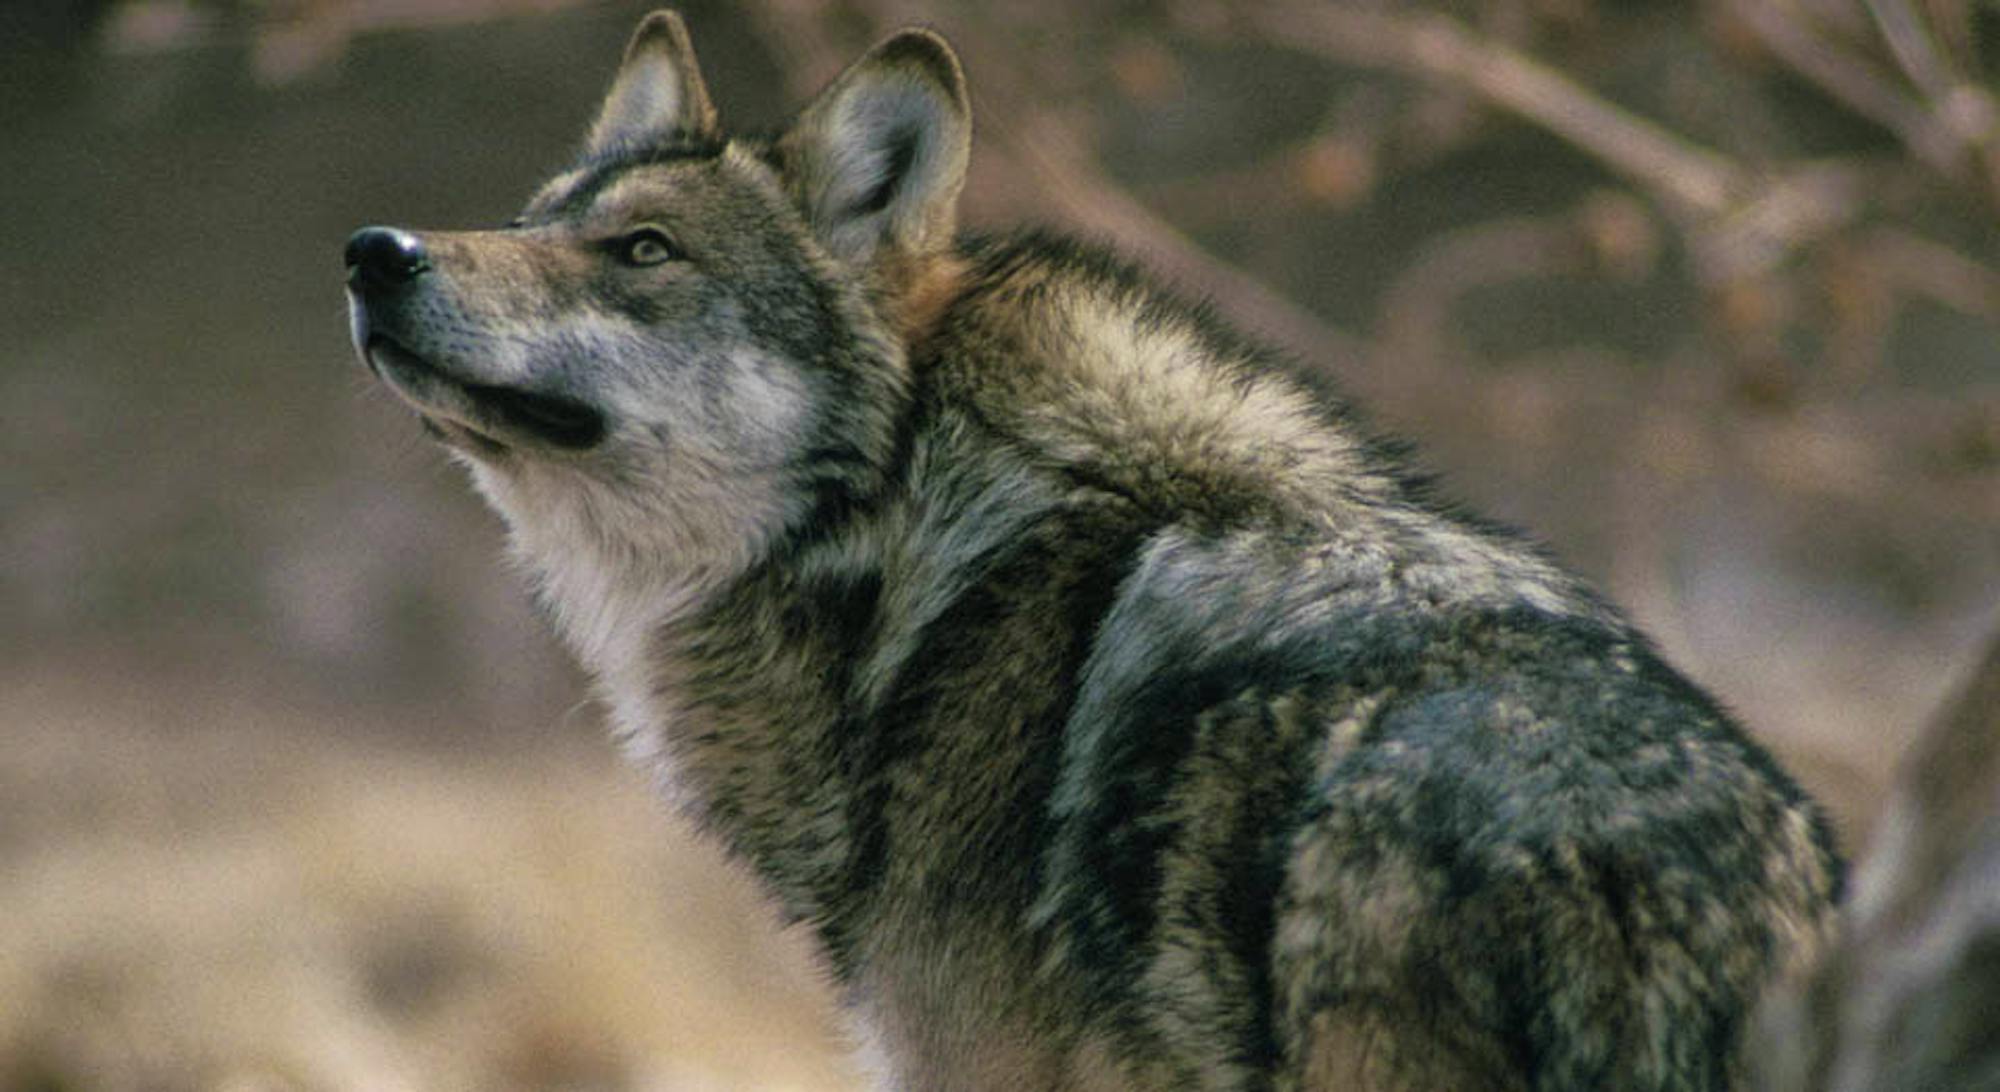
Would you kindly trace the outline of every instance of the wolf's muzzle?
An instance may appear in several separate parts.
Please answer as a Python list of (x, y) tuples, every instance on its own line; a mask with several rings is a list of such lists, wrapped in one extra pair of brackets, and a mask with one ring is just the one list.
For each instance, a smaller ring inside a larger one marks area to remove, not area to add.
[(427, 298), (440, 283), (421, 283), (434, 264), (423, 242), (416, 234), (393, 227), (367, 226), (353, 233), (343, 251), (350, 298), (351, 332), (356, 349), (369, 368), (448, 435), (475, 435), (489, 452), (525, 439), (573, 452), (591, 448), (604, 438), (608, 428), (605, 415), (593, 406), (564, 394), (524, 384), (498, 385), (479, 382), (477, 369), (436, 354), (433, 338), (425, 336), (426, 318), (436, 319), (436, 300)]
[(430, 268), (430, 259), (421, 240), (414, 234), (392, 227), (370, 226), (357, 230), (349, 239), (344, 250), (348, 285), (356, 289), (392, 289), (409, 284)]

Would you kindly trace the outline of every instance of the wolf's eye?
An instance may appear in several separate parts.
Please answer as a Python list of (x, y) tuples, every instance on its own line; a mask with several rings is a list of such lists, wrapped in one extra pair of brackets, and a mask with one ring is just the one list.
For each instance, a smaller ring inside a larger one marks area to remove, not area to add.
[(664, 233), (655, 228), (645, 227), (627, 234), (620, 240), (619, 255), (625, 263), (635, 266), (651, 266), (674, 260), (682, 256), (681, 252)]

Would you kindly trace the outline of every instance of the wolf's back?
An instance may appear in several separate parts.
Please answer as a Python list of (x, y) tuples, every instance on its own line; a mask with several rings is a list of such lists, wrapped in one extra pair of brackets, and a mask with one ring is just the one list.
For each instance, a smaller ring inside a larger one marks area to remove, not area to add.
[[(1063, 544), (1044, 568), (1007, 553), (1005, 584), (1047, 601), (1033, 646), (1071, 651), (1039, 677), (1067, 692), (1044, 715), (1060, 715), (1043, 846), (1021, 864), (1038, 878), (1033, 915), (1092, 1003), (1159, 1043), (1159, 1067), (1179, 1080), (1274, 1071), (1324, 1087), (1727, 1088), (1741, 1028), (1764, 983), (1817, 949), (1841, 880), (1827, 828), (1813, 805), (1707, 696), (1674, 672), (1618, 615), (1518, 537), (1457, 515), (1340, 405), (1123, 268), (1072, 244), (1033, 238), (976, 244), (962, 310), (946, 309), (920, 380), (963, 462), (1017, 463), (1032, 541)], [(1189, 412), (1187, 398), (1233, 408), (1227, 422)], [(964, 671), (989, 672), (1014, 657), (990, 648)], [(1121, 395), (1122, 368), (1148, 370)]]

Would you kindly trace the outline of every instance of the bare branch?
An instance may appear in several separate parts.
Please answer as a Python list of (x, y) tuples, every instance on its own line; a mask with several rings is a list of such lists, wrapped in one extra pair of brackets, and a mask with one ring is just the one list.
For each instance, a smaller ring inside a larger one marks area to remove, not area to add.
[(1271, 8), (1252, 18), (1257, 28), (1281, 41), (1309, 49), (1346, 64), (1399, 70), (1425, 79), (1473, 89), (1489, 101), (1559, 135), (1633, 179), (1670, 204), (1699, 215), (1714, 216), (1726, 210), (1750, 186), (1747, 172), (1724, 156), (1686, 141), (1645, 119), (1617, 107), (1551, 69), (1514, 50), (1478, 36), (1453, 19), (1433, 14), (1411, 15), (1336, 5), (1317, 5), (1307, 9)]
[(1460, 355), (1450, 336), (1455, 326), (1449, 319), (1455, 306), (1472, 290), (1519, 279), (1582, 272), (1591, 258), (1573, 215), (1505, 218), (1448, 233), (1426, 245), (1383, 293), (1378, 330), (1382, 354), (1397, 361), (1399, 370), (1407, 374), (1412, 368), (1436, 368)]
[(1427, 80), (1464, 87), (1571, 142), (1641, 185), (1666, 207), (1683, 214), (1703, 280), (1712, 285), (1754, 277), (1782, 263), (1799, 248), (1850, 222), (1863, 206), (1863, 173), (1847, 164), (1809, 164), (1767, 181), (1728, 157), (1681, 138), (1643, 118), (1619, 108), (1553, 70), (1516, 51), (1481, 37), (1443, 16), (1399, 14), (1335, 5), (1306, 8), (1268, 7), (1252, 20), (1264, 33), (1346, 64), (1393, 68)]
[[(1917, 158), (1936, 171), (1951, 177), (1963, 177), (1962, 164), (1977, 137), (1983, 140), (1992, 120), (1980, 121), (1978, 104), (1986, 96), (1962, 85), (1947, 89), (1938, 109), (1900, 89), (1861, 60), (1823, 40), (1772, 0), (1738, 0), (1733, 9), (1776, 57), (1859, 114), (1891, 131)], [(1935, 59), (1934, 50), (1920, 50)]]
[(1690, 240), (1704, 280), (1710, 283), (1724, 283), (1758, 276), (1782, 263), (1805, 242), (1822, 237), (1852, 221), (1864, 209), (1867, 174), (1851, 164), (1833, 163), (1801, 165), (1774, 179), (1721, 216), (1714, 217)]
[(1968, 256), (1942, 244), (1903, 229), (1885, 226), (1870, 230), (1865, 241), (1889, 281), (1908, 294), (1926, 298), (1969, 315), (1985, 317), (2000, 315), (2000, 273)]
[(1866, 0), (1866, 6), (1891, 53), (1913, 84), (1932, 100), (1940, 100), (1950, 93), (1961, 81), (1952, 64), (1939, 49), (1927, 26), (1906, 0)]

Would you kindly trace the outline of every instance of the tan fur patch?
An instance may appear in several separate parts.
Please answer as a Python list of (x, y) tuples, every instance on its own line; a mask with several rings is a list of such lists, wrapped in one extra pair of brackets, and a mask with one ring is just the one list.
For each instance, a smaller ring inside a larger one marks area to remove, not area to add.
[(964, 261), (952, 256), (943, 256), (921, 263), (902, 292), (898, 304), (898, 325), (906, 344), (913, 346), (926, 340), (943, 312), (962, 293), (968, 268)]

